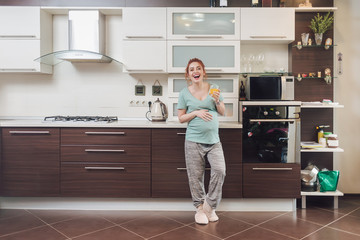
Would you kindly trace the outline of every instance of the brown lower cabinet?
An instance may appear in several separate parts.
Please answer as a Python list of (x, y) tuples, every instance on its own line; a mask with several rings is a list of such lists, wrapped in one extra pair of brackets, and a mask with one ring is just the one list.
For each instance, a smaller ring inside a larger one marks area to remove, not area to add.
[(61, 165), (61, 196), (82, 197), (150, 197), (150, 163), (140, 163), (142, 164), (132, 163), (114, 164), (104, 163), (100, 164), (90, 163), (63, 162)]
[(82, 197), (151, 197), (151, 154), (150, 143), (151, 129), (129, 129), (107, 128), (65, 128), (61, 130), (61, 196)]
[[(188, 182), (185, 161), (184, 149), (185, 133), (186, 129), (152, 129), (152, 197), (176, 197), (183, 198), (191, 197)], [(220, 137), (224, 152), (226, 164), (226, 176), (223, 188), (223, 197), (228, 198), (237, 198), (242, 197), (242, 175), (241, 152), (241, 129), (220, 129)], [(206, 188), (210, 177), (210, 170), (206, 170), (205, 178)]]
[(10, 197), (33, 197), (37, 196), (42, 197), (59, 196), (60, 162), (59, 143), (60, 136), (58, 128), (2, 128), (1, 183), (1, 195)]
[(243, 197), (246, 198), (300, 198), (301, 185), (300, 184), (300, 164), (292, 164), (270, 163), (264, 163), (260, 164), (256, 163), (243, 163)]

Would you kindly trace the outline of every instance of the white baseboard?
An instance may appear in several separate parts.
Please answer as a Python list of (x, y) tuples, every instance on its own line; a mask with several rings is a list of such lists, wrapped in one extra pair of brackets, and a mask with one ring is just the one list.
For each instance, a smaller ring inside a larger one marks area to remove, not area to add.
[[(0, 197), (0, 209), (52, 209), (95, 210), (124, 210), (175, 211), (194, 211), (195, 209), (192, 203), (191, 199), (153, 198), (62, 198), (58, 197), (52, 198), (45, 198)], [(223, 199), (220, 204), (217, 210), (220, 211), (296, 211), (296, 199), (254, 199), (240, 198), (238, 199)]]

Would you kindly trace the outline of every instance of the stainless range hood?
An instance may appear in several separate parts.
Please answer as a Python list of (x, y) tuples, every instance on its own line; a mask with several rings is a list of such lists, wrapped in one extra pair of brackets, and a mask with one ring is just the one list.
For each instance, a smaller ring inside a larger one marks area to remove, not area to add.
[(36, 61), (51, 65), (55, 65), (63, 61), (78, 62), (91, 62), (108, 63), (113, 60), (118, 62), (120, 62), (105, 55), (105, 17), (99, 10), (70, 10), (68, 20), (68, 36), (69, 50), (59, 51), (47, 54), (34, 60)]

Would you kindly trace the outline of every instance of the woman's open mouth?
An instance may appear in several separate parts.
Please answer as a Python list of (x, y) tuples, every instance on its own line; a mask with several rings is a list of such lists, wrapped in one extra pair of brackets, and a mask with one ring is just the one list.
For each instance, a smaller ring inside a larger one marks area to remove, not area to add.
[(200, 74), (197, 74), (193, 75), (193, 78), (198, 79), (200, 78)]

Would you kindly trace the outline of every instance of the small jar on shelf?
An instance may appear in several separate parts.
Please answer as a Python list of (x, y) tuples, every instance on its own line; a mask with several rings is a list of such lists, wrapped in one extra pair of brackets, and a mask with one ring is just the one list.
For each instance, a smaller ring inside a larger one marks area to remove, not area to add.
[(337, 137), (337, 134), (329, 134), (327, 140), (327, 144), (329, 148), (338, 148), (339, 146), (339, 141)]

